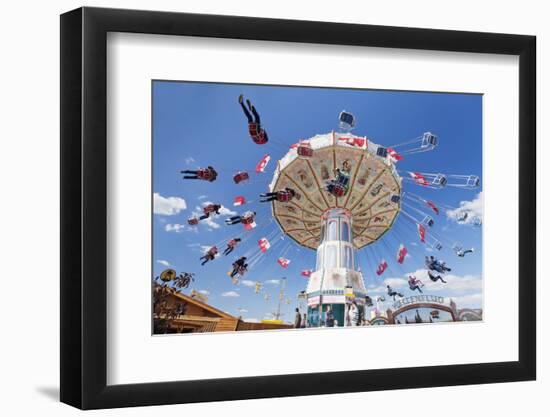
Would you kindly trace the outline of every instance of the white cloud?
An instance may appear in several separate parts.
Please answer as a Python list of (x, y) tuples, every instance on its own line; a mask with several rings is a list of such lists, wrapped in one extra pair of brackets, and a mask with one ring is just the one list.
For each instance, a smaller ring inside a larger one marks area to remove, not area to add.
[(279, 280), (277, 279), (269, 279), (271, 280), (267, 280), (263, 283), (270, 285), (277, 285), (279, 284)]
[(235, 291), (229, 291), (227, 292), (222, 293), (223, 298), (224, 297), (237, 297), (241, 296)]
[(448, 283), (444, 284), (440, 281), (432, 282), (428, 275), (427, 270), (421, 269), (406, 275), (414, 275), (424, 283), (426, 291), (431, 292), (440, 292), (451, 293), (460, 295), (474, 290), (481, 291), (482, 287), (482, 280), (480, 276), (470, 275), (459, 276), (452, 274), (447, 274), (443, 275), (443, 279)]
[[(371, 296), (371, 299), (373, 294), (379, 295), (383, 295), (386, 291), (387, 289), (386, 287), (381, 285), (382, 286), (372, 286), (372, 288), (369, 287), (369, 296)], [(381, 294), (378, 294), (379, 293)]]
[(206, 296), (210, 295), (210, 292), (207, 290), (198, 290), (199, 293), (204, 295)]
[(408, 284), (408, 276), (412, 275), (421, 280), (424, 285), (422, 289), (424, 294), (431, 294), (444, 296), (447, 304), (451, 298), (457, 305), (459, 309), (464, 308), (480, 308), (482, 304), (482, 278), (479, 276), (466, 274), (462, 276), (451, 274), (447, 274), (443, 275), (443, 279), (447, 281), (446, 285), (440, 281), (434, 282), (428, 277), (427, 270), (421, 269), (403, 275), (406, 278), (388, 278), (384, 281), (384, 285), (377, 286), (375, 283), (368, 286), (368, 294), (372, 299), (376, 308), (376, 297), (381, 296), (385, 297), (385, 302), (379, 303), (379, 307), (384, 310), (388, 308), (393, 308), (393, 302), (392, 297), (388, 297), (385, 285), (389, 285), (406, 296), (410, 295)]
[(177, 214), (181, 211), (186, 209), (187, 207), (185, 200), (179, 197), (163, 197), (158, 193), (154, 193), (153, 197), (154, 209), (153, 208), (154, 214), (171, 216)]
[(200, 245), (200, 248), (201, 252), (206, 252), (212, 247), (209, 245)]
[(217, 223), (210, 217), (207, 218), (201, 221), (202, 223), (208, 227), (211, 232), (213, 229), (217, 229), (221, 227), (219, 223)]
[(448, 297), (456, 303), (458, 309), (469, 308), (481, 308), (482, 304), (482, 300), (483, 298), (481, 293), (474, 293), (470, 294), (456, 297)]
[(162, 265), (167, 267), (171, 266), (171, 265), (168, 261), (159, 259), (158, 261), (157, 259), (157, 263), (161, 264)]
[(222, 206), (222, 208), (220, 210), (220, 215), (229, 217), (232, 216), (236, 216), (238, 213), (235, 211), (231, 210), (224, 206)]
[(245, 286), (250, 287), (254, 287), (256, 283), (254, 281), (248, 280), (242, 280), (241, 283), (242, 284)]
[(237, 308), (236, 310), (240, 313), (247, 313), (248, 311), (247, 309), (241, 308)]
[(209, 198), (205, 195), (200, 195), (197, 197), (199, 200), (203, 200), (207, 198)]
[(400, 288), (408, 286), (408, 284), (406, 280), (402, 278), (388, 278), (384, 280), (384, 285), (389, 285), (394, 288)]
[[(482, 192), (479, 192), (475, 199), (468, 201), (461, 201), (459, 207), (455, 209), (446, 211), (447, 217), (452, 220), (459, 224), (466, 224), (471, 225), (478, 221), (482, 219), (483, 215), (483, 203)], [(466, 219), (462, 220), (458, 220), (465, 214), (467, 214)]]
[(170, 232), (180, 233), (187, 229), (186, 225), (182, 224), (170, 224), (170, 223), (165, 225), (165, 231)]
[(196, 162), (194, 158), (192, 157), (188, 157), (184, 159), (185, 164), (188, 165), (194, 164)]

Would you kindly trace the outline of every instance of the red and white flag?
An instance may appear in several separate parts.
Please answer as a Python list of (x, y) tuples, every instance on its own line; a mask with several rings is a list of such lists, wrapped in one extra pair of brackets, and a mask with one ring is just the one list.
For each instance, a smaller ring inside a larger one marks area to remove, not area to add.
[(282, 257), (279, 257), (277, 261), (278, 263), (281, 267), (286, 268), (289, 266), (290, 262), (291, 261), (287, 259)]
[(245, 230), (249, 231), (256, 227), (258, 225), (253, 221), (250, 223), (244, 224), (244, 226)]
[(310, 277), (312, 275), (313, 271), (314, 270), (309, 269), (307, 270), (303, 270), (301, 271), (301, 275), (305, 277)]
[(387, 148), (388, 155), (393, 162), (395, 162), (403, 160), (403, 157), (396, 151), (392, 148)]
[(403, 264), (408, 252), (406, 248), (403, 244), (401, 244), (397, 253), (397, 262), (401, 264)]
[(409, 174), (417, 184), (424, 186), (428, 186), (429, 184), (428, 180), (424, 177), (421, 173), (409, 172)]
[(379, 265), (378, 266), (376, 273), (379, 276), (383, 274), (387, 268), (388, 266), (387, 262), (383, 259)]
[(244, 196), (238, 196), (234, 198), (233, 206), (240, 206), (245, 204), (246, 202), (246, 200)]
[(255, 169), (256, 173), (263, 173), (267, 165), (270, 160), (270, 155), (268, 154), (266, 154), (257, 164)]
[(270, 248), (270, 244), (267, 238), (263, 237), (258, 242), (258, 244), (262, 253), (264, 253)]
[(339, 137), (338, 140), (347, 144), (348, 145), (363, 148), (367, 147), (366, 146), (366, 138), (354, 137)]
[(425, 243), (426, 232), (425, 228), (422, 224), (418, 223), (417, 226), (419, 236), (422, 243)]
[(437, 206), (432, 202), (427, 200), (426, 203), (438, 216), (439, 214), (439, 210)]

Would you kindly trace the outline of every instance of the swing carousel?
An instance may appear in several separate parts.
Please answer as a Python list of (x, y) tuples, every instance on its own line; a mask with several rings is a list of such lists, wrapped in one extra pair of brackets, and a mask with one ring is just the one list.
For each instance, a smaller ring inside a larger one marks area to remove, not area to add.
[[(315, 271), (310, 276), (306, 291), (308, 308), (308, 317), (313, 318), (323, 311), (323, 306), (330, 305), (338, 324), (343, 326), (346, 309), (353, 300), (363, 304), (366, 296), (364, 281), (355, 259), (355, 251), (376, 242), (391, 228), (399, 212), (402, 186), (402, 180), (386, 150), (366, 138), (348, 133), (330, 132), (301, 141), (279, 160), (270, 187), (270, 191), (291, 188), (297, 191), (297, 197), (288, 203), (272, 202), (273, 214), (283, 232), (301, 246), (317, 251), (317, 262)], [(349, 168), (348, 183), (336, 184), (331, 193), (327, 191), (327, 183), (345, 163)]]
[[(395, 167), (405, 156), (434, 150), (438, 145), (439, 139), (434, 133), (426, 132), (408, 141), (388, 147), (377, 144), (365, 136), (358, 136), (351, 133), (356, 124), (353, 115), (344, 111), (340, 115), (339, 130), (317, 135), (299, 141), (289, 148), (284, 144), (285, 153), (277, 162), (272, 179), (268, 186), (269, 193), (261, 195), (260, 203), (269, 202), (274, 220), (279, 227), (257, 240), (258, 246), (250, 247), (241, 259), (244, 266), (229, 273), (234, 285), (239, 285), (243, 274), (259, 265), (268, 250), (271, 254), (276, 246), (283, 246), (276, 262), (285, 269), (291, 261), (285, 258), (293, 241), (300, 246), (316, 251), (316, 269), (302, 271), (301, 275), (308, 278), (307, 288), (299, 293), (298, 300), (307, 302), (308, 326), (346, 326), (353, 308), (371, 306), (357, 256), (358, 251), (379, 241), (391, 252), (385, 235), (398, 234), (396, 261), (400, 267), (409, 253), (402, 242), (403, 229), (397, 222), (400, 213), (404, 223), (414, 227), (421, 242), (432, 251), (441, 251), (444, 247), (451, 248), (460, 258), (474, 251), (435, 233), (433, 215), (438, 216), (441, 209), (458, 211), (454, 207), (432, 201), (403, 188), (410, 183), (423, 188), (438, 190), (448, 187), (471, 189), (479, 187), (481, 179), (474, 175), (461, 175), (400, 171)], [(225, 221), (227, 225), (243, 223), (242, 245), (254, 234), (256, 211), (250, 211)], [(382, 257), (377, 268), (373, 268), (367, 256), (369, 272), (381, 276), (391, 265)], [(271, 297), (261, 281), (255, 281), (254, 294), (263, 294), (267, 303)], [(261, 176), (271, 158), (267, 153), (255, 167), (255, 173)], [(433, 255), (431, 260), (426, 257), (426, 268), (435, 272), (439, 261)], [(239, 171), (233, 181), (248, 183), (248, 173)], [(236, 196), (233, 206), (252, 205), (243, 196)], [(457, 211), (464, 223), (469, 214)], [(433, 275), (432, 280), (445, 282), (441, 276)], [(388, 287), (388, 294), (402, 295)], [(481, 226), (481, 219), (476, 219), (473, 225)], [(196, 225), (200, 219), (193, 219), (190, 225)], [(213, 248), (224, 243), (220, 240)], [(377, 256), (375, 246), (372, 255)]]

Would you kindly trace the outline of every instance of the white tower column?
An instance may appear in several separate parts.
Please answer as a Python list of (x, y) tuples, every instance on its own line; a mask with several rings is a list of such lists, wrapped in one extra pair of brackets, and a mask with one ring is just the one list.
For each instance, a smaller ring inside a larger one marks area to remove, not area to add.
[(324, 316), (329, 304), (332, 308), (338, 326), (345, 326), (345, 317), (347, 310), (346, 304), (350, 304), (353, 299), (359, 304), (364, 304), (366, 291), (361, 273), (356, 270), (355, 249), (353, 245), (352, 224), (352, 216), (348, 210), (337, 208), (325, 211), (322, 219), (321, 238), (321, 243), (317, 250), (317, 263), (316, 270), (311, 276), (307, 286), (308, 310), (311, 316), (320, 318), (321, 323), (325, 320)]

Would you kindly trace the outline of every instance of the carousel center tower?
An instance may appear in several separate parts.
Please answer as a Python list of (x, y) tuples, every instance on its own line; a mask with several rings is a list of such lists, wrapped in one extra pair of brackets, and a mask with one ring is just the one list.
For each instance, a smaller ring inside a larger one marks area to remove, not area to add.
[(363, 277), (357, 266), (356, 251), (377, 241), (392, 227), (400, 208), (401, 180), (385, 148), (371, 142), (368, 138), (346, 133), (331, 132), (300, 141), (279, 161), (269, 191), (275, 191), (290, 188), (296, 191), (296, 196), (289, 202), (273, 202), (273, 214), (283, 232), (301, 245), (317, 251), (316, 267), (309, 280), (307, 287), (308, 316), (311, 320), (323, 323), (328, 309), (332, 310), (336, 325), (345, 326), (345, 314), (351, 303), (364, 304), (366, 293)]

